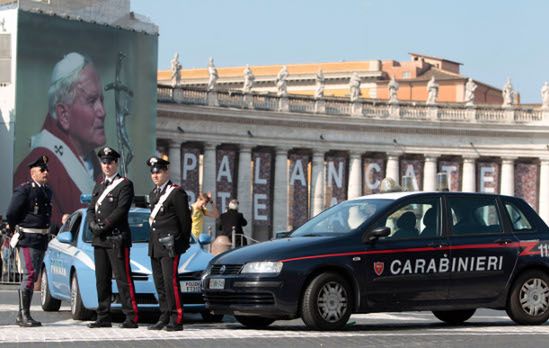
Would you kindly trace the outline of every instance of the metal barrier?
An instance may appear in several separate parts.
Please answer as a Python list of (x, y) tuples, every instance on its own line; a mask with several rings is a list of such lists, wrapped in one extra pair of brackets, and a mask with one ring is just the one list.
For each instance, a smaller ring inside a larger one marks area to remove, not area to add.
[(2, 270), (0, 279), (0, 283), (5, 284), (16, 284), (20, 283), (21, 275), (19, 272), (19, 263), (17, 255), (17, 249), (11, 248), (9, 245), (5, 246), (3, 242), (1, 249), (1, 260)]

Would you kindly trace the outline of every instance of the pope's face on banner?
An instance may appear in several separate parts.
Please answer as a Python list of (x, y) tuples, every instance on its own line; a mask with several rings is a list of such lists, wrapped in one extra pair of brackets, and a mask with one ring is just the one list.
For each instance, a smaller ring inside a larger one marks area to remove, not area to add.
[(81, 71), (79, 80), (75, 83), (73, 88), (74, 98), (73, 103), (68, 105), (61, 103), (56, 106), (59, 120), (63, 128), (68, 131), (68, 135), (79, 153), (83, 155), (96, 148), (105, 144), (106, 140), (105, 136), (104, 125), (106, 114), (103, 102), (103, 94), (100, 79), (93, 65), (89, 64)]

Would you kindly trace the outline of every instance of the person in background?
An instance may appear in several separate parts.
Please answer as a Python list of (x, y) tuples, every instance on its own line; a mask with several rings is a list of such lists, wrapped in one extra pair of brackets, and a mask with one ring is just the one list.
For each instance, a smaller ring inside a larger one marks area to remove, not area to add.
[(192, 233), (195, 238), (198, 238), (199, 234), (203, 232), (204, 226), (204, 216), (207, 216), (216, 219), (219, 217), (219, 212), (216, 207), (214, 203), (211, 199), (211, 192), (199, 194), (197, 200), (192, 206)]
[(247, 225), (247, 221), (244, 217), (242, 213), (238, 212), (238, 207), (239, 203), (237, 199), (231, 199), (228, 206), (228, 210), (220, 216), (220, 223), (219, 227), (220, 231), (217, 235), (226, 235), (232, 243), (232, 236), (233, 228), (236, 235), (236, 240), (234, 241), (236, 246), (247, 245), (246, 240), (239, 236), (243, 236), (243, 227)]

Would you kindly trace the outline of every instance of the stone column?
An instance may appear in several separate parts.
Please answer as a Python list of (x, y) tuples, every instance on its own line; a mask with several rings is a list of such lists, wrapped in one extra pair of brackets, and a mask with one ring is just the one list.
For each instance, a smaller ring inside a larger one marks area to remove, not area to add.
[(401, 154), (392, 153), (388, 153), (387, 156), (387, 160), (386, 177), (392, 178), (397, 182), (395, 183), (400, 183), (399, 164), (399, 155)]
[(549, 159), (541, 159), (540, 164), (540, 178), (539, 201), (539, 214), (542, 219), (547, 223), (549, 223)]
[(325, 155), (324, 151), (314, 151), (313, 155), (312, 164), (311, 193), (312, 191), (311, 217), (315, 216), (324, 210), (324, 190), (325, 174), (324, 176), (325, 168)]
[(280, 147), (276, 147), (275, 168), (274, 184), (273, 211), (273, 234), (277, 232), (288, 230), (288, 191), (289, 187), (288, 182), (288, 148)]
[(463, 157), (463, 168), (462, 191), (464, 192), (476, 192), (476, 157)]
[[(210, 143), (206, 143), (204, 147), (203, 168), (203, 175), (202, 192), (206, 193), (211, 191), (211, 196), (213, 201), (215, 202), (216, 196), (216, 148), (217, 144)], [(207, 232), (211, 226), (212, 236), (213, 238), (215, 235), (215, 219), (209, 217), (205, 217), (204, 224), (204, 228), (203, 232)]]
[(434, 155), (427, 155), (425, 158), (423, 178), (423, 191), (434, 191), (437, 189), (436, 186), (437, 162), (438, 156)]
[(514, 191), (514, 158), (505, 157), (507, 158), (502, 158), (501, 177), (501, 194), (504, 195), (514, 196), (515, 192)]
[(169, 172), (170, 178), (173, 183), (180, 184), (181, 182), (181, 143), (177, 141), (170, 141), (169, 148), (169, 155), (168, 153), (170, 163), (169, 168)]
[(349, 174), (348, 195), (348, 199), (356, 198), (362, 195), (362, 178), (361, 153), (352, 151), (350, 154), (350, 170)]
[(214, 200), (216, 196), (215, 188), (216, 189), (215, 181), (216, 179), (216, 148), (217, 144), (210, 143), (206, 143), (204, 147), (204, 156), (203, 160), (204, 166), (203, 175), (202, 192), (206, 193), (211, 192)]
[(239, 202), (239, 212), (243, 214), (244, 218), (248, 221), (248, 225), (242, 228), (247, 236), (252, 236), (252, 222), (253, 218), (252, 213), (252, 202), (251, 193), (252, 187), (251, 164), (251, 145), (240, 145), (238, 172), (238, 179), (237, 198)]

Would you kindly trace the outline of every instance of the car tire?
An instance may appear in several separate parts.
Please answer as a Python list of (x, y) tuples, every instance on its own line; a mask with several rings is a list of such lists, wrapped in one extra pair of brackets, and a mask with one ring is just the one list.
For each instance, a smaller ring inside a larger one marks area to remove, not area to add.
[(43, 268), (42, 271), (40, 297), (41, 302), (41, 306), (44, 311), (59, 311), (61, 304), (61, 300), (56, 299), (51, 296), (50, 287), (49, 287), (47, 274), (45, 268)]
[(349, 319), (352, 312), (353, 304), (353, 293), (350, 285), (345, 279), (337, 274), (329, 272), (320, 274), (309, 283), (304, 293), (302, 303), (302, 319), (309, 328), (315, 330), (335, 330), (343, 328)]
[(516, 323), (524, 325), (539, 325), (545, 323), (549, 318), (549, 276), (544, 272), (537, 270), (532, 270), (520, 275), (515, 281), (512, 287), (506, 310), (510, 318)]
[(433, 311), (434, 316), (440, 320), (450, 325), (459, 325), (463, 323), (472, 317), (476, 311), (476, 309), (472, 309), (468, 310), (461, 310), (439, 311)]
[(212, 314), (211, 312), (205, 311), (200, 313), (203, 319), (203, 321), (211, 323), (218, 323), (223, 321), (224, 315), (220, 314)]
[(92, 317), (93, 313), (92, 311), (85, 308), (83, 304), (79, 288), (76, 274), (73, 274), (71, 280), (71, 312), (73, 320), (88, 320)]
[(272, 324), (275, 320), (273, 319), (255, 316), (245, 316), (235, 315), (235, 319), (240, 323), (246, 327), (248, 328), (255, 329), (260, 329), (265, 328)]

